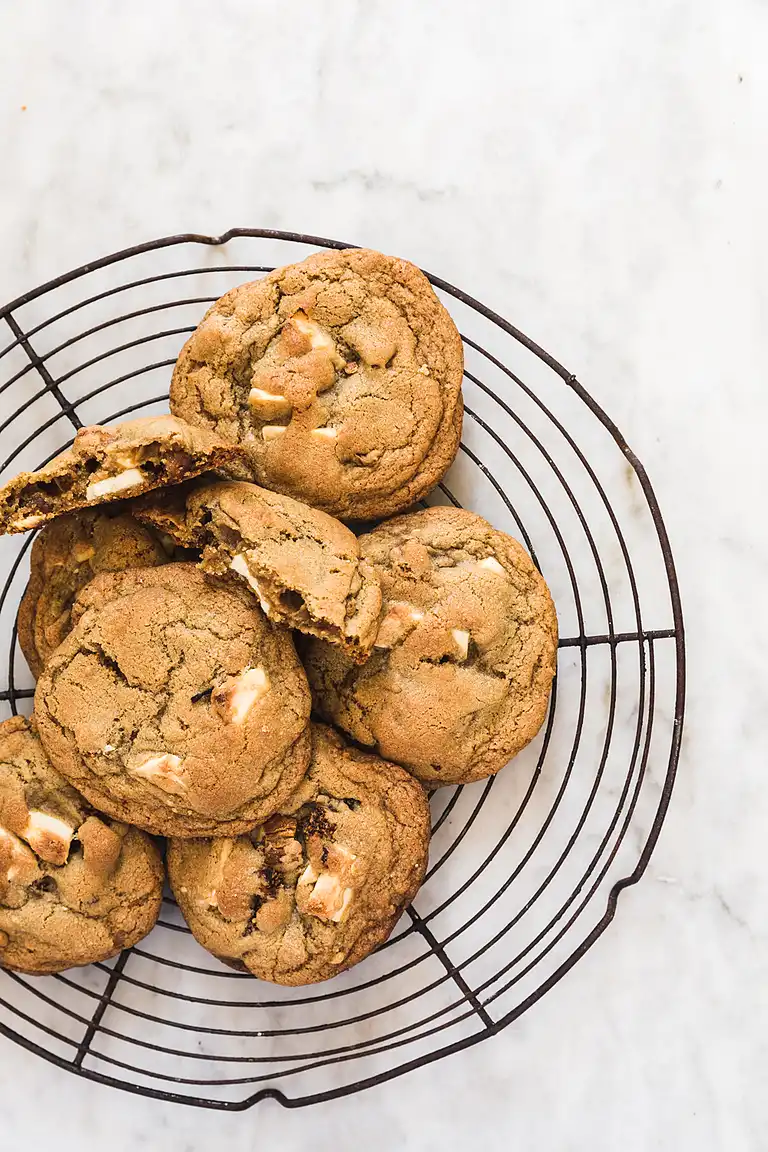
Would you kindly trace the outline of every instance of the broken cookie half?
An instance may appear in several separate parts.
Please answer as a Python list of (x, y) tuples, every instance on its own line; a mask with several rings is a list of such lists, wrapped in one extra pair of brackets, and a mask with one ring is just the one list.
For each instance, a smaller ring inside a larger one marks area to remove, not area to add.
[(191, 427), (179, 418), (165, 415), (147, 417), (112, 426), (92, 426), (79, 429), (71, 447), (35, 472), (23, 472), (0, 489), (0, 532), (12, 533), (30, 530), (64, 513), (134, 496), (153, 489), (174, 484), (209, 471), (221, 470), (228, 474), (244, 475), (240, 449), (223, 441), (205, 429)]
[(205, 572), (246, 584), (256, 596), (264, 613), (274, 622), (326, 640), (342, 648), (354, 661), (365, 661), (375, 641), (381, 604), (380, 583), (371, 565), (361, 558), (357, 539), (351, 531), (328, 514), (250, 483), (198, 481), (186, 484), (169, 493), (153, 494), (139, 502), (134, 511), (138, 519), (171, 537), (179, 545), (203, 550), (201, 566)]

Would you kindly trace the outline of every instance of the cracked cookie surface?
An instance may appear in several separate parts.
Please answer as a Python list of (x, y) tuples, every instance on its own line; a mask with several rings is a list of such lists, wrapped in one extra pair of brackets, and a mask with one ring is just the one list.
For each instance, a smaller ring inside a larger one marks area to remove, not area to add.
[(33, 974), (50, 973), (106, 959), (135, 944), (151, 930), (160, 911), (164, 871), (157, 847), (145, 833), (99, 814), (55, 771), (48, 760), (32, 724), (20, 716), (0, 723), (0, 966)]
[(36, 538), (31, 549), (30, 578), (19, 608), (17, 624), (19, 643), (34, 677), (39, 676), (48, 658), (70, 631), (72, 604), (79, 591), (100, 572), (158, 566), (168, 562), (170, 555), (157, 536), (127, 512), (112, 513), (104, 508), (63, 515), (45, 526)]
[(379, 574), (384, 602), (374, 651), (366, 664), (358, 668), (337, 650), (318, 640), (307, 641), (304, 661), (318, 710), (361, 743), (373, 747), (384, 757), (402, 765), (431, 785), (473, 781), (496, 773), (537, 734), (546, 713), (557, 656), (557, 618), (547, 586), (522, 546), (475, 514), (460, 509), (437, 507), (395, 518), (360, 538), (361, 553)]
[(361, 960), (388, 937), (404, 908), (413, 898), (425, 874), (430, 832), (429, 805), (423, 787), (399, 767), (351, 747), (331, 729), (312, 724), (313, 755), (305, 780), (285, 809), (247, 836), (218, 840), (171, 840), (168, 853), (169, 877), (176, 899), (196, 939), (216, 956), (263, 979), (286, 985), (302, 985), (328, 979)]
[(279, 808), (299, 784), (309, 762), (309, 690), (289, 633), (273, 628), (245, 588), (212, 585), (194, 565), (174, 563), (157, 568), (102, 574), (83, 589), (73, 609), (74, 629), (51, 657), (36, 689), (35, 714), (42, 742), (55, 767), (100, 810), (160, 835), (224, 835), (247, 830)]
[(417, 501), (440, 480), (455, 456), (461, 434), (463, 351), (458, 330), (422, 272), (410, 263), (367, 250), (316, 253), (301, 263), (275, 270), (261, 280), (235, 288), (214, 304), (181, 352), (171, 384), (171, 410), (177, 414), (243, 446), (258, 483), (307, 502), (345, 520), (366, 520), (392, 515)]
[(136, 507), (136, 515), (185, 547), (203, 549), (201, 567), (205, 572), (232, 579), (251, 589), (266, 615), (275, 622), (338, 643), (354, 660), (364, 660), (374, 642), (381, 604), (379, 581), (371, 566), (361, 560), (357, 538), (350, 530), (326, 513), (295, 500), (246, 482), (200, 482), (183, 485), (169, 492), (151, 496)]
[(72, 446), (35, 472), (23, 472), (0, 489), (0, 532), (12, 533), (30, 530), (62, 514), (133, 496), (158, 487), (174, 484), (209, 471), (221, 469), (228, 474), (244, 476), (241, 451), (206, 429), (192, 426), (173, 416), (160, 414), (110, 426), (96, 425), (79, 429)]

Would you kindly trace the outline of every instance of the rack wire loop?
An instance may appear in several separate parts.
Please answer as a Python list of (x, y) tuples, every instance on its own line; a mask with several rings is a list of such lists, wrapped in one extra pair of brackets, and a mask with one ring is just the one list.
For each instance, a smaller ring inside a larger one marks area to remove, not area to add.
[[(685, 645), (682, 609), (670, 542), (650, 480), (620, 431), (572, 373), (496, 312), (434, 275), (429, 278), (461, 326), (466, 355), (464, 432), (457, 462), (428, 502), (471, 507), (524, 541), (553, 589), (560, 619), (559, 669), (546, 724), (534, 743), (496, 778), (434, 793), (432, 851), (425, 885), (389, 940), (365, 963), (324, 985), (294, 989), (272, 987), (220, 966), (193, 941), (170, 894), (152, 936), (108, 963), (45, 978), (0, 972), (0, 1034), (49, 1061), (90, 1080), (139, 1094), (209, 1109), (240, 1111), (269, 1098), (289, 1109), (332, 1099), (379, 1084), (487, 1039), (518, 1018), (561, 979), (612, 922), (622, 889), (639, 881), (648, 864), (670, 801), (680, 751), (685, 699)], [(78, 427), (166, 407), (170, 368), (205, 307), (232, 286), (320, 248), (345, 248), (341, 241), (266, 229), (232, 229), (218, 237), (190, 234), (164, 237), (101, 258), (29, 291), (0, 309), (0, 327), (10, 338), (0, 349), (0, 476), (45, 463)], [(0, 539), (1, 716), (30, 709), (34, 685), (18, 649), (15, 618), (26, 577), (30, 537)]]

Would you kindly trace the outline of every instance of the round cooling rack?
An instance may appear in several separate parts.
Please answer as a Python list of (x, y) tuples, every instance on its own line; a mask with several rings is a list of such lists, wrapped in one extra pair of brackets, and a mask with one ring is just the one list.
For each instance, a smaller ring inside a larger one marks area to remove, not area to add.
[[(551, 587), (560, 623), (559, 669), (547, 722), (536, 740), (498, 777), (469, 786), (439, 789), (432, 795), (433, 839), (427, 881), (388, 942), (366, 961), (328, 983), (298, 990), (270, 985), (225, 969), (194, 942), (169, 896), (153, 934), (115, 960), (43, 979), (0, 972), (0, 1032), (58, 1066), (95, 1081), (149, 1096), (217, 1109), (242, 1110), (269, 1096), (290, 1108), (342, 1096), (387, 1080), (491, 1037), (528, 1009), (571, 968), (613, 920), (620, 890), (638, 881), (647, 865), (669, 803), (679, 754), (684, 709), (685, 657), (681, 604), (667, 533), (648, 477), (617, 428), (572, 374), (505, 320), (460, 290), (429, 277), (462, 331), (465, 348), (465, 425), (458, 460), (428, 502), (467, 506), (525, 542)], [(0, 483), (23, 469), (35, 469), (69, 444), (77, 426), (166, 410), (170, 372), (181, 346), (210, 304), (232, 286), (321, 248), (347, 246), (321, 237), (237, 228), (219, 237), (180, 234), (128, 249), (70, 272), (0, 308)], [(0, 538), (0, 717), (31, 709), (33, 682), (16, 642), (15, 616), (28, 572), (29, 537)]]

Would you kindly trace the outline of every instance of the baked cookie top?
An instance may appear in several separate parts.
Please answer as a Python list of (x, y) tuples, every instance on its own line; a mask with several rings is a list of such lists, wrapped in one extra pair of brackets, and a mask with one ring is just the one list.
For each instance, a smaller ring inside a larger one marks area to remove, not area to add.
[(370, 565), (361, 560), (357, 538), (349, 529), (327, 514), (295, 500), (248, 483), (196, 481), (164, 493), (152, 494), (136, 508), (136, 515), (185, 547), (204, 549), (201, 566), (204, 571), (236, 580), (252, 590), (266, 615), (275, 622), (341, 645), (354, 660), (364, 660), (375, 638), (381, 604), (379, 581)]
[(173, 563), (163, 567), (102, 574), (83, 589), (73, 611), (75, 627), (49, 661), (37, 685), (35, 714), (42, 741), (55, 767), (99, 809), (160, 835), (224, 835), (249, 829), (278, 809), (299, 784), (309, 761), (309, 690), (289, 633), (275, 629), (255, 603), (252, 594), (238, 586), (214, 587), (194, 565)]
[(161, 904), (163, 871), (158, 849), (145, 833), (100, 815), (52, 768), (31, 723), (20, 716), (0, 723), (0, 966), (30, 973), (48, 973), (105, 959), (138, 942), (154, 925)]
[(39, 676), (48, 658), (71, 629), (71, 608), (77, 594), (97, 573), (140, 567), (154, 567), (169, 561), (169, 552), (155, 533), (138, 522), (129, 512), (93, 509), (65, 515), (46, 525), (36, 537), (31, 549), (30, 578), (19, 608), (17, 624), (20, 646), (35, 677)]
[(236, 287), (214, 304), (181, 352), (171, 384), (171, 409), (179, 416), (244, 446), (257, 482), (305, 501), (345, 520), (377, 519), (408, 507), (438, 482), (454, 458), (461, 433), (463, 353), (459, 332), (422, 272), (410, 263), (365, 249), (317, 253), (300, 263), (275, 270), (262, 280)]
[(169, 877), (176, 899), (196, 939), (212, 953), (267, 980), (286, 985), (303, 985), (326, 979), (357, 963), (388, 937), (404, 908), (414, 896), (425, 874), (430, 830), (429, 806), (422, 786), (399, 767), (352, 748), (328, 728), (312, 724), (313, 752), (308, 774), (289, 805), (249, 835), (234, 839), (171, 840), (168, 853)]
[(141, 418), (111, 426), (92, 426), (79, 429), (71, 446), (36, 472), (23, 472), (0, 489), (0, 532), (11, 533), (32, 529), (63, 513), (101, 504), (181, 481), (210, 470), (223, 469), (242, 476), (241, 454), (235, 446), (225, 443), (207, 429), (191, 426), (174, 416), (161, 415)]
[(521, 545), (473, 513), (459, 509), (435, 507), (393, 519), (360, 538), (361, 555), (373, 566), (381, 582), (384, 603), (373, 655), (363, 667), (354, 667), (341, 652), (320, 641), (309, 640), (305, 663), (318, 710), (354, 737), (431, 784), (466, 782), (495, 774), (536, 735), (544, 719), (556, 665), (558, 621), (546, 583)]

